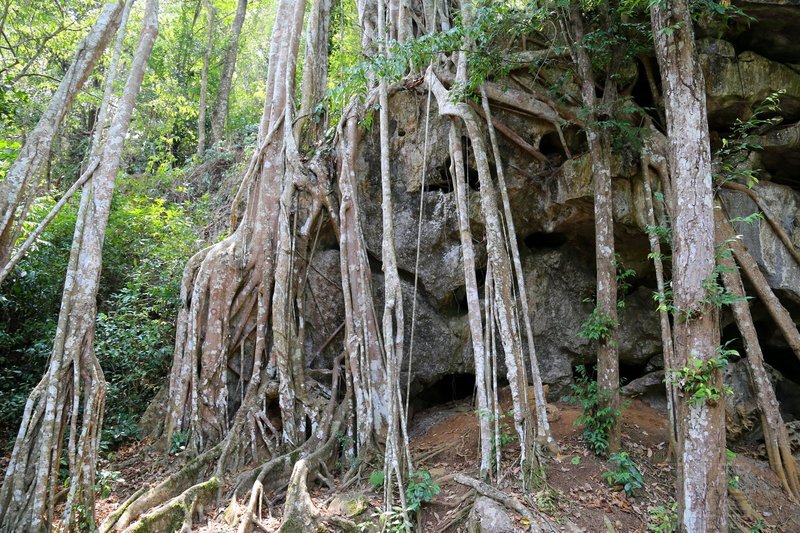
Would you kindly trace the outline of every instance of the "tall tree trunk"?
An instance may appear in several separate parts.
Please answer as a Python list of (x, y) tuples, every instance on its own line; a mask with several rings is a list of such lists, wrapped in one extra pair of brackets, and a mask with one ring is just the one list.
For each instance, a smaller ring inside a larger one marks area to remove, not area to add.
[[(403, 414), (399, 372), (402, 362), (404, 346), (404, 326), (403, 297), (397, 265), (391, 179), (389, 119), (389, 105), (387, 81), (381, 77), (378, 81), (379, 105), (380, 161), (382, 224), (382, 264), (384, 276), (383, 340), (387, 382), (384, 391), (389, 414), (384, 459), (384, 504), (388, 512), (393, 504), (393, 480), (396, 480), (400, 504), (404, 514), (406, 507), (403, 472), (411, 470), (410, 460), (405, 460), (409, 451), (402, 440), (400, 426), (406, 423)], [(379, 54), (388, 61), (387, 7), (385, 0), (378, 0), (378, 24)]]
[(479, 421), (481, 459), (480, 464), (480, 477), (485, 480), (490, 472), (492, 459), (491, 452), (493, 444), (491, 424), (492, 414), (490, 408), (488, 390), (492, 390), (489, 368), (484, 341), (479, 294), (475, 269), (475, 255), (469, 218), (467, 192), (462, 143), (459, 129), (453, 123), (449, 135), (449, 148), (451, 160), (451, 174), (454, 184), (458, 217), (470, 331), (475, 371), (476, 391)]
[(54, 527), (54, 505), (64, 435), (68, 434), (68, 454), (70, 473), (69, 488), (62, 527), (73, 531), (83, 519), (93, 521), (95, 469), (100, 439), (105, 395), (105, 383), (102, 371), (94, 353), (94, 334), (97, 292), (102, 262), (102, 247), (125, 138), (150, 54), (158, 31), (157, 0), (148, 0), (141, 34), (129, 75), (100, 156), (100, 162), (84, 189), (74, 235), (56, 335), (46, 374), (30, 395), (0, 495), (1, 528), (8, 530), (43, 531)]
[[(527, 374), (522, 353), (522, 346), (513, 285), (514, 277), (512, 262), (507, 250), (495, 186), (492, 181), (486, 146), (479, 124), (479, 118), (469, 105), (463, 102), (453, 103), (449, 92), (445, 89), (440, 80), (429, 72), (426, 76), (437, 102), (440, 114), (462, 119), (473, 148), (480, 184), (481, 211), (485, 219), (488, 257), (492, 268), (495, 286), (494, 299), (486, 305), (493, 305), (497, 313), (495, 319), (499, 328), (499, 335), (505, 357), (507, 376), (511, 388), (515, 427), (520, 445), (523, 482), (527, 485), (538, 470), (538, 459), (535, 452), (536, 428), (532, 421), (527, 392)], [(462, 11), (466, 11), (469, 6), (462, 6)], [(461, 69), (467, 68), (462, 64)]]
[(206, 147), (206, 119), (208, 88), (209, 66), (210, 61), (213, 50), (213, 39), (216, 19), (214, 6), (211, 0), (205, 0), (205, 5), (207, 13), (206, 40), (201, 71), (200, 94), (198, 108), (198, 141), (196, 153), (198, 158), (202, 158), (205, 153)]
[[(617, 412), (620, 406), (619, 385), (619, 368), (617, 334), (618, 315), (617, 310), (617, 290), (612, 197), (611, 152), (607, 131), (602, 131), (598, 123), (595, 81), (589, 54), (584, 42), (584, 22), (578, 5), (571, 10), (571, 20), (575, 43), (573, 50), (580, 80), (582, 98), (587, 113), (585, 130), (589, 146), (593, 172), (596, 269), (597, 284), (596, 299), (596, 312), (607, 327), (607, 334), (598, 340), (597, 353), (597, 383), (603, 406)], [(614, 452), (620, 448), (621, 428), (620, 416), (615, 416), (607, 434), (609, 451)], [(604, 99), (606, 104), (612, 104), (616, 94), (612, 79), (613, 61), (605, 87)]]
[(18, 207), (25, 203), (43, 163), (48, 160), (54, 137), (64, 117), (118, 28), (123, 11), (124, 4), (120, 1), (113, 1), (105, 6), (86, 37), (79, 43), (73, 61), (59, 85), (33, 131), (27, 134), (25, 143), (0, 184), (0, 266), (5, 266), (10, 256), (15, 234), (15, 219)]
[[(301, 89), (301, 98), (299, 115), (296, 127), (297, 132), (304, 144), (318, 140), (326, 128), (326, 122), (323, 117), (317, 117), (313, 116), (316, 106), (323, 100), (327, 87), (328, 65), (328, 46), (331, 4), (331, 0), (314, 0), (309, 15), (309, 19), (306, 34), (305, 56), (303, 70), (303, 81)], [(302, 130), (307, 124), (306, 131)]]
[[(673, 214), (673, 288), (675, 312), (674, 345), (677, 368), (689, 365), (692, 360), (707, 361), (715, 356), (719, 343), (718, 309), (707, 301), (706, 282), (713, 280), (715, 266), (713, 192), (704, 79), (696, 56), (691, 16), (687, 0), (674, 0), (668, 4), (654, 3), (651, 7), (652, 25), (665, 99), (669, 146), (669, 164), (675, 197), (672, 202)], [(690, 403), (685, 391), (677, 403), (676, 421), (678, 425), (678, 503), (682, 531), (725, 531), (727, 527), (727, 478), (725, 470), (725, 414), (723, 401)], [(714, 369), (709, 385), (722, 388), (722, 374)]]
[[(216, 102), (211, 121), (211, 146), (216, 145), (222, 138), (228, 114), (229, 99), (238, 51), (241, 32), (245, 19), (248, 0), (238, 0), (237, 6), (229, 37), (229, 42), (223, 62)], [(276, 24), (283, 24), (286, 19), (276, 18)]]

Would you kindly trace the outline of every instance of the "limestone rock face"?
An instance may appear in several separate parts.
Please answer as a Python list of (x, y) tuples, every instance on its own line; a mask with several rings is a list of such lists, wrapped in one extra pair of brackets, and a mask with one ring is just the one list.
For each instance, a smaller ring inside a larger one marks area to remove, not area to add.
[[(553, 386), (552, 391), (561, 394), (572, 380), (572, 370), (575, 365), (593, 362), (597, 348), (594, 343), (578, 335), (593, 306), (591, 302), (585, 302), (595, 294), (594, 257), (586, 255), (585, 250), (570, 242), (555, 249), (534, 252), (525, 259), (524, 267), (531, 308), (533, 313), (534, 340), (543, 380)], [(621, 326), (618, 332), (620, 361), (625, 365), (642, 366), (655, 355), (661, 353), (660, 330), (651, 291), (641, 287), (625, 297), (625, 307), (619, 311)]]
[[(575, 364), (593, 364), (597, 346), (577, 334), (592, 309), (595, 284), (592, 170), (584, 139), (576, 127), (564, 125), (562, 136), (573, 156), (568, 158), (554, 124), (497, 107), (495, 116), (548, 158), (544, 165), (500, 134), (500, 148), (530, 304), (537, 353), (544, 382), (551, 385), (551, 397), (560, 397), (572, 381)], [(463, 270), (448, 147), (449, 119), (439, 117), (435, 102), (431, 105), (426, 137), (427, 99), (423, 90), (399, 90), (391, 96), (390, 142), (397, 257), (402, 281), (406, 320), (405, 343), (410, 344), (414, 273), (420, 277), (412, 370), (412, 394), (431, 386), (446, 375), (472, 372), (472, 351), (466, 316)], [(765, 148), (752, 156), (750, 164), (761, 173), (761, 183), (754, 189), (796, 245), (800, 247), (800, 123), (800, 33), (800, 3), (792, 0), (756, 0), (741, 2), (739, 7), (759, 19), (747, 27), (706, 28), (698, 45), (707, 85), (710, 127), (724, 134), (736, 118), (747, 118), (757, 104), (774, 91), (784, 90), (780, 111), (786, 125), (755, 140)], [(646, 394), (663, 389), (660, 329), (653, 293), (655, 284), (646, 232), (644, 189), (637, 148), (616, 151), (612, 164), (616, 248), (622, 264), (637, 271), (620, 310), (619, 348), (621, 364), (638, 379), (628, 387), (631, 393)], [(323, 366), (342, 351), (343, 323), (338, 250), (330, 249), (315, 253), (305, 295), (307, 352), (314, 366)], [(361, 143), (357, 168), (362, 217), (379, 315), (382, 298), (381, 255), (381, 201), (378, 127), (374, 120)], [(736, 229), (782, 300), (800, 318), (800, 268), (765, 221), (755, 225), (736, 224)], [(467, 167), (470, 216), (480, 286), (487, 265), (476, 169)], [(758, 210), (745, 194), (723, 190), (721, 196), (730, 217), (744, 217)], [(751, 411), (743, 402), (736, 424), (746, 431)], [(764, 339), (769, 346), (785, 349), (778, 339)], [(664, 207), (657, 202), (656, 218), (663, 221)], [(421, 205), (422, 220), (417, 266), (417, 244)], [(653, 181), (654, 191), (660, 191), (660, 180)]]
[[(762, 220), (752, 224), (734, 222), (734, 230), (742, 236), (743, 241), (749, 252), (755, 259), (773, 289), (780, 291), (779, 294), (795, 304), (800, 305), (800, 267), (770, 226), (766, 221)], [(777, 184), (766, 181), (762, 181), (753, 188), (772, 216), (785, 230), (795, 247), (800, 248), (800, 193), (787, 186)], [(727, 213), (731, 219), (742, 218), (760, 211), (752, 199), (745, 194), (735, 191), (723, 190), (721, 194)]]
[(705, 75), (710, 128), (732, 123), (737, 118), (749, 116), (750, 110), (770, 95), (778, 91), (786, 91), (781, 99), (781, 111), (785, 116), (796, 117), (800, 114), (800, 74), (788, 66), (768, 59), (754, 52), (746, 51), (737, 54), (733, 44), (723, 40), (707, 38), (699, 40), (697, 44), (701, 64)]

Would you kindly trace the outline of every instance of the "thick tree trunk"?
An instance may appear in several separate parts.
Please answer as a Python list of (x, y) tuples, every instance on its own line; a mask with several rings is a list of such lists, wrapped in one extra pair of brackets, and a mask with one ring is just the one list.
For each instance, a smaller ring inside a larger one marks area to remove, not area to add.
[[(215, 107), (212, 113), (211, 126), (211, 146), (216, 145), (222, 138), (228, 114), (229, 99), (238, 51), (241, 32), (245, 19), (248, 0), (238, 0), (237, 6), (229, 37), (229, 43), (224, 57)], [(286, 19), (276, 18), (277, 24), (283, 24)], [(302, 27), (302, 19), (300, 23)]]
[[(652, 23), (665, 100), (669, 145), (669, 165), (676, 197), (672, 199), (673, 217), (673, 287), (675, 312), (674, 341), (676, 363), (680, 369), (694, 360), (707, 361), (715, 356), (719, 343), (718, 309), (707, 301), (706, 283), (713, 279), (715, 262), (714, 243), (713, 187), (704, 80), (696, 57), (691, 16), (687, 0), (675, 0), (666, 5), (657, 2), (651, 6)], [(725, 531), (727, 527), (727, 478), (725, 468), (725, 418), (724, 401), (691, 403), (685, 392), (677, 403), (678, 445), (678, 502), (682, 532)], [(709, 385), (722, 388), (722, 374), (715, 369)]]
[(36, 126), (28, 135), (16, 159), (6, 173), (4, 180), (0, 184), (0, 266), (5, 266), (10, 256), (15, 237), (16, 219), (18, 206), (24, 204), (33, 187), (43, 163), (49, 159), (53, 139), (65, 115), (119, 26), (124, 6), (122, 1), (113, 1), (105, 6), (88, 34), (79, 44), (72, 62)]
[(125, 88), (108, 132), (107, 139), (100, 154), (100, 162), (84, 190), (75, 230), (56, 335), (47, 373), (29, 398), (0, 495), (0, 524), (4, 530), (42, 531), (54, 527), (54, 502), (64, 434), (68, 435), (70, 481), (62, 528), (73, 530), (81, 520), (93, 519), (95, 470), (100, 437), (105, 393), (105, 381), (93, 348), (97, 293), (102, 261), (102, 247), (123, 146), (148, 59), (158, 30), (157, 0), (148, 0), (141, 34)]

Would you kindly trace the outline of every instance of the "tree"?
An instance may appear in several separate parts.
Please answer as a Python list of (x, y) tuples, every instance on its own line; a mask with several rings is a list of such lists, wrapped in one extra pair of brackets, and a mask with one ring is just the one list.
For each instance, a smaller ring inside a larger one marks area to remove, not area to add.
[[(211, 120), (211, 146), (216, 145), (222, 138), (226, 121), (227, 121), (229, 100), (232, 83), (239, 47), (239, 41), (246, 14), (248, 0), (238, 0), (235, 14), (228, 39), (229, 43), (225, 53), (216, 101)], [(280, 25), (283, 21), (276, 19)]]
[(64, 117), (118, 28), (123, 11), (124, 3), (120, 1), (114, 1), (106, 5), (87, 35), (78, 46), (71, 65), (34, 129), (27, 134), (25, 142), (15, 160), (6, 173), (5, 178), (0, 184), (0, 266), (5, 266), (10, 257), (12, 247), (19, 233), (20, 225), (18, 218), (24, 219), (25, 213), (18, 213), (18, 209), (26, 204), (33, 192), (40, 171), (44, 162), (48, 160), (54, 137)]
[(45, 531), (55, 527), (54, 508), (64, 436), (68, 436), (69, 487), (62, 525), (66, 531), (94, 526), (95, 469), (101, 432), (105, 393), (105, 379), (93, 350), (97, 292), (102, 262), (102, 247), (123, 146), (150, 53), (158, 31), (157, 0), (148, 0), (143, 25), (126, 84), (101, 149), (96, 148), (99, 161), (83, 190), (64, 289), (58, 327), (46, 374), (29, 397), (0, 494), (1, 526), (8, 530)]
[[(573, 60), (577, 68), (583, 103), (586, 110), (586, 132), (593, 172), (596, 273), (597, 279), (596, 306), (589, 320), (594, 321), (600, 332), (597, 336), (597, 384), (602, 406), (617, 414), (620, 408), (619, 385), (619, 365), (617, 337), (618, 318), (617, 307), (617, 289), (611, 173), (611, 152), (610, 131), (599, 122), (610, 115), (616, 103), (617, 93), (615, 77), (621, 58), (619, 46), (613, 48), (604, 86), (602, 102), (597, 101), (595, 79), (585, 33), (583, 16), (579, 2), (570, 7), (570, 25), (574, 36), (567, 41), (574, 42), (572, 48)], [(614, 415), (607, 435), (609, 452), (615, 452), (620, 448), (621, 426), (619, 416)], [(603, 6), (604, 22), (610, 27), (609, 6)]]
[[(707, 285), (715, 281), (714, 212), (710, 146), (708, 129), (704, 79), (697, 60), (689, 5), (686, 0), (675, 0), (669, 3), (657, 2), (651, 6), (652, 25), (665, 102), (669, 145), (668, 155), (674, 198), (670, 198), (673, 214), (672, 254), (673, 262), (674, 327), (673, 331), (676, 368), (668, 370), (674, 372), (697, 361), (710, 375), (710, 385), (723, 391), (721, 371), (709, 362), (716, 357), (719, 344), (718, 308), (708, 299)], [(690, 391), (684, 386), (674, 406), (677, 429), (678, 483), (678, 504), (682, 531), (725, 531), (727, 527), (727, 483), (725, 467), (725, 410), (723, 401), (690, 401)]]

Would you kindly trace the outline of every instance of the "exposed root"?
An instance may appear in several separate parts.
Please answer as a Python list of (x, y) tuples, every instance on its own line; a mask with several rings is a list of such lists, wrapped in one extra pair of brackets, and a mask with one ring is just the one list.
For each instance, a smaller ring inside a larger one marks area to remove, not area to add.
[(152, 509), (124, 530), (124, 533), (143, 533), (151, 531), (191, 531), (192, 516), (197, 506), (210, 500), (220, 484), (219, 478), (213, 477), (207, 481), (193, 485), (182, 493), (163, 504)]
[(548, 520), (514, 498), (491, 486), (478, 480), (462, 474), (456, 474), (453, 479), (458, 483), (473, 488), (480, 494), (494, 500), (524, 517), (530, 523), (530, 532), (544, 532), (557, 531), (550, 525)]

